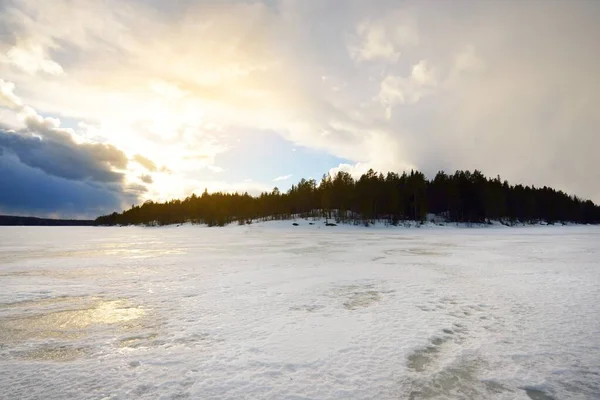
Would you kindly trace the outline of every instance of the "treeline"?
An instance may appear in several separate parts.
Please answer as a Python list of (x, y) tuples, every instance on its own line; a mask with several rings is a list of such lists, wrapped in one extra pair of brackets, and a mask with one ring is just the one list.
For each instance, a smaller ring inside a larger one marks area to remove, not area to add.
[(498, 178), (489, 179), (480, 172), (458, 171), (451, 175), (440, 172), (430, 181), (423, 173), (416, 171), (400, 174), (390, 172), (385, 175), (370, 170), (356, 180), (347, 172), (338, 172), (335, 176), (325, 175), (319, 183), (312, 179), (303, 179), (284, 193), (275, 188), (256, 197), (245, 194), (214, 193), (210, 194), (206, 191), (200, 196), (194, 194), (182, 200), (173, 200), (163, 203), (148, 201), (123, 212), (98, 217), (95, 222), (99, 225), (126, 225), (135, 224), (164, 225), (188, 222), (205, 223), (211, 226), (221, 226), (234, 222), (241, 224), (249, 223), (254, 219), (289, 219), (293, 216), (333, 218), (337, 221), (367, 224), (375, 220), (386, 220), (393, 225), (406, 220), (424, 221), (429, 212), (441, 216), (447, 221), (481, 223), (497, 219), (506, 223), (543, 221), (550, 222), (600, 223), (600, 207), (589, 200), (584, 200), (547, 187), (537, 188), (532, 186), (512, 185)]

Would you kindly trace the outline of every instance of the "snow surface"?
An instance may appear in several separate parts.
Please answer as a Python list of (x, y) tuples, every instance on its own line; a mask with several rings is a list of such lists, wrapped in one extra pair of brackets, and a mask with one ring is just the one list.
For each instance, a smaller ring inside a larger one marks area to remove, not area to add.
[(584, 399), (600, 398), (600, 228), (584, 226), (461, 229), (430, 224), (418, 229), (344, 226), (325, 227), (322, 221), (297, 220), (300, 226), (284, 221), (218, 228), (188, 226), (156, 228), (34, 227), (0, 227), (0, 399), (180, 399)]

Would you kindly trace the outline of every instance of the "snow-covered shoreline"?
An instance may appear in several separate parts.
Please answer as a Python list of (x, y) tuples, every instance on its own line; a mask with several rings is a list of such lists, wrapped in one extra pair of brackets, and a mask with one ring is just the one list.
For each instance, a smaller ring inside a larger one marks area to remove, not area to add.
[(136, 227), (155, 228), (196, 227), (207, 228), (233, 228), (240, 229), (256, 227), (264, 228), (283, 229), (289, 228), (297, 230), (306, 229), (325, 229), (333, 231), (331, 232), (342, 230), (366, 230), (380, 229), (399, 230), (407, 228), (426, 229), (438, 229), (457, 228), (461, 229), (474, 228), (524, 228), (547, 227), (561, 228), (566, 227), (592, 227), (598, 225), (588, 224), (581, 224), (566, 222), (548, 223), (544, 221), (527, 223), (523, 222), (510, 222), (492, 221), (485, 223), (451, 222), (435, 221), (403, 221), (393, 224), (384, 220), (371, 221), (367, 224), (348, 221), (337, 221), (333, 219), (317, 218), (291, 218), (293, 219), (253, 220), (246, 224), (241, 225), (237, 223), (233, 223), (222, 226), (211, 226), (201, 223), (193, 223), (189, 222), (165, 225), (126, 225), (117, 227), (138, 226)]

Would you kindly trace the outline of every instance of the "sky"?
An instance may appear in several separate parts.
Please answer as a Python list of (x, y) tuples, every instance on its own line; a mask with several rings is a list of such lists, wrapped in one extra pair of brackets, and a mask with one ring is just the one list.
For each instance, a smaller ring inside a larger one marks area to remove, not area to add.
[(148, 200), (163, 201), (205, 191), (246, 191), (254, 195), (278, 187), (283, 191), (302, 178), (320, 179), (324, 173), (345, 170), (357, 176), (369, 169), (399, 172), (416, 168), (432, 178), (438, 170), (478, 169), (490, 177), (498, 175), (512, 183), (553, 187), (600, 204), (600, 110), (600, 2), (592, 0), (499, 1), (297, 0), (234, 1), (198, 0), (69, 1), (1, 0), (0, 5), (0, 214), (70, 217), (90, 217), (121, 210)]

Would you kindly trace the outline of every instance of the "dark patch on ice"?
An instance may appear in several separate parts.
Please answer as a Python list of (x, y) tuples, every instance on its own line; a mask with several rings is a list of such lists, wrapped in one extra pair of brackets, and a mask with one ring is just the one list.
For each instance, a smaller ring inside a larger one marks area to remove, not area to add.
[(482, 381), (482, 382), (487, 390), (491, 393), (498, 394), (500, 394), (506, 392), (511, 390), (506, 386), (498, 382), (493, 381), (489, 380)]
[(151, 392), (155, 390), (155, 386), (148, 384), (138, 385), (133, 391), (133, 395), (134, 394), (138, 396), (149, 394)]
[(301, 255), (330, 252), (330, 250), (324, 245), (313, 245), (315, 246), (294, 247), (285, 249), (285, 251), (292, 254)]
[(317, 311), (324, 308), (325, 307), (321, 305), (311, 304), (313, 305), (309, 304), (307, 305), (303, 305), (290, 307), (291, 312), (292, 311), (300, 311), (309, 312), (309, 313)]
[(529, 387), (526, 387), (522, 389), (525, 390), (527, 396), (532, 400), (555, 400), (554, 398), (543, 391), (538, 389)]
[(219, 339), (207, 333), (194, 333), (186, 336), (174, 339), (167, 347), (170, 347), (170, 345), (181, 345), (189, 347), (193, 347), (200, 346), (208, 347), (214, 343), (221, 342), (224, 340)]
[(442, 345), (442, 344), (449, 339), (445, 338), (437, 337), (433, 339), (432, 338), (431, 343), (436, 346)]
[(356, 292), (351, 294), (346, 302), (343, 303), (344, 307), (349, 310), (354, 310), (360, 308), (368, 307), (377, 302), (381, 299), (379, 292), (375, 291), (367, 291), (363, 292)]
[(446, 336), (436, 337), (430, 339), (430, 345), (415, 351), (408, 356), (408, 366), (409, 368), (418, 372), (423, 372), (437, 359), (437, 355), (440, 351), (442, 346), (450, 340), (450, 337)]
[(434, 346), (431, 346), (418, 350), (411, 354), (408, 358), (408, 367), (418, 372), (422, 372), (433, 362), (435, 354), (439, 352), (438, 348)]
[(337, 298), (342, 300), (342, 307), (348, 310), (355, 310), (372, 306), (379, 302), (385, 294), (392, 293), (392, 290), (381, 290), (378, 285), (371, 283), (358, 283), (350, 285), (336, 287), (326, 293), (327, 296)]
[(456, 329), (457, 330), (459, 331), (463, 331), (467, 328), (462, 324), (458, 323), (454, 323), (453, 325)]
[(147, 347), (156, 346), (154, 339), (156, 339), (158, 335), (155, 333), (151, 333), (151, 334), (135, 336), (126, 337), (120, 340), (119, 341), (119, 347), (135, 348), (142, 347)]
[(171, 396), (170, 399), (174, 400), (181, 399), (186, 399), (191, 397), (189, 393), (187, 392), (178, 392), (180, 393), (176, 393)]
[(479, 392), (473, 387), (477, 380), (474, 375), (474, 369), (469, 366), (459, 365), (447, 368), (434, 375), (427, 381), (422, 381), (415, 390), (411, 391), (408, 399), (454, 398), (453, 395), (461, 394), (465, 398), (476, 398)]
[(410, 255), (425, 256), (442, 256), (446, 254), (445, 252), (438, 251), (434, 249), (428, 247), (426, 248), (414, 248), (404, 249), (404, 252), (410, 254)]
[(422, 311), (428, 312), (430, 311), (434, 311), (434, 309), (423, 305), (418, 305), (417, 308), (418, 308)]
[(492, 398), (501, 393), (513, 392), (513, 390), (497, 382), (489, 381), (483, 381), (478, 378), (477, 373), (482, 367), (483, 362), (479, 359), (465, 359), (463, 358), (432, 374), (420, 374), (415, 377), (407, 377), (406, 394), (403, 398), (407, 398), (412, 400), (423, 399), (461, 399)]
[(62, 345), (52, 346), (54, 345), (45, 345), (29, 351), (17, 353), (18, 357), (33, 361), (69, 362), (84, 356), (85, 352), (83, 348), (74, 347)]

